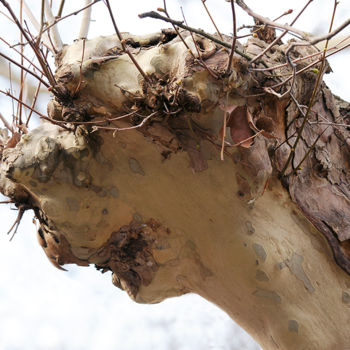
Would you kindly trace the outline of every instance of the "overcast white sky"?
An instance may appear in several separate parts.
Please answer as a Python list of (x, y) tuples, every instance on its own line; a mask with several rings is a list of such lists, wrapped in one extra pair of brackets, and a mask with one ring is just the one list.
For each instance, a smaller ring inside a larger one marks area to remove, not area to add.
[[(6, 234), (18, 213), (3, 204), (0, 208), (1, 227), (0, 238), (0, 350), (110, 350), (114, 349), (133, 350), (186, 350), (201, 349), (234, 350), (242, 349), (255, 350), (260, 349), (250, 337), (236, 326), (226, 314), (213, 305), (197, 296), (191, 295), (171, 299), (157, 305), (140, 305), (131, 301), (127, 295), (113, 286), (108, 274), (103, 275), (91, 268), (79, 268), (68, 266), (69, 272), (59, 271), (50, 264), (36, 241), (35, 228), (31, 221), (32, 213), (27, 213), (14, 240), (10, 243)], [(136, 14), (162, 7), (162, 0), (140, 0), (112, 1), (119, 30), (137, 33), (153, 32), (167, 25), (152, 19), (139, 20)], [(314, 0), (297, 25), (299, 29), (319, 34), (327, 33), (333, 0)], [(178, 6), (183, 5), (188, 24), (214, 31), (201, 5), (201, 0), (168, 0), (169, 12), (176, 18), (182, 18)], [(349, 100), (348, 77), (349, 50), (344, 54), (332, 59), (333, 72), (326, 81), (336, 93)], [(273, 19), (291, 7), (297, 13), (307, 0), (282, 1), (278, 0), (247, 0), (247, 4), (261, 14)], [(207, 4), (221, 31), (227, 33), (232, 32), (230, 4), (222, 0), (207, 0)], [(101, 2), (95, 6), (89, 37), (114, 34), (105, 6)], [(79, 16), (75, 16), (60, 26), (64, 42), (70, 43), (79, 30)], [(335, 26), (350, 17), (350, 0), (340, 0)], [(13, 43), (17, 41), (15, 28), (8, 24), (1, 16), (0, 21), (1, 34)], [(11, 102), (0, 97), (0, 109), (3, 114), (11, 113)], [(79, 7), (82, 1), (67, 1), (66, 13)], [(36, 12), (41, 2), (37, 0), (26, 1)], [(238, 18), (241, 24), (249, 21), (244, 13), (238, 10)], [(0, 80), (0, 88), (9, 89), (4, 80)], [(0, 45), (0, 50), (4, 50), (4, 46)], [(281, 23), (287, 22), (287, 17)]]

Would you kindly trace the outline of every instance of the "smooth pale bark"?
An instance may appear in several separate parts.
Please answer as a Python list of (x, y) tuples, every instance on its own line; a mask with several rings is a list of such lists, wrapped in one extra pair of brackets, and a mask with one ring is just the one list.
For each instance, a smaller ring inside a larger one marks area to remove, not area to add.
[[(49, 105), (49, 116), (57, 120), (82, 121), (92, 118), (96, 126), (126, 128), (141, 122), (140, 117), (104, 123), (98, 121), (138, 109), (145, 117), (157, 111), (141, 128), (120, 131), (94, 130), (90, 124), (79, 125), (73, 133), (46, 122), (21, 139), (16, 147), (4, 149), (0, 175), (1, 191), (18, 203), (34, 209), (40, 225), (38, 238), (50, 260), (58, 267), (70, 263), (81, 265), (95, 264), (98, 269), (113, 271), (113, 283), (126, 291), (138, 303), (156, 303), (173, 296), (194, 292), (217, 304), (243, 327), (266, 349), (346, 349), (350, 342), (350, 281), (347, 256), (349, 198), (345, 190), (339, 195), (347, 175), (333, 165), (338, 161), (344, 163), (338, 168), (347, 169), (348, 145), (341, 140), (342, 134), (332, 140), (332, 126), (303, 165), (302, 173), (293, 173), (292, 165), (298, 164), (322, 126), (308, 125), (293, 162), (281, 182), (278, 176), (289, 154), (288, 143), (278, 147), (300, 121), (289, 124), (298, 114), (289, 97), (282, 99), (271, 96), (251, 96), (266, 77), (249, 73), (243, 60), (236, 56), (231, 77), (215, 79), (202, 67), (195, 63), (180, 40), (163, 39), (164, 43), (154, 46), (163, 36), (155, 35), (142, 38), (132, 37), (135, 57), (152, 82), (147, 85), (126, 55), (119, 52), (117, 38), (101, 38), (87, 42), (82, 66), (82, 41), (65, 48), (58, 60), (59, 89), (65, 92), (66, 99), (57, 99)], [(240, 106), (246, 114), (232, 115), (237, 120), (227, 126), (227, 141), (232, 143), (247, 132), (247, 127), (261, 131), (247, 147), (227, 147), (222, 161), (220, 155), (224, 111)], [(209, 41), (201, 40), (206, 64), (218, 75), (224, 73), (229, 53), (221, 51)], [(321, 115), (333, 121), (340, 115), (333, 97), (324, 86), (315, 106)], [(301, 104), (309, 98), (315, 78), (314, 72), (309, 72), (296, 80), (295, 95)], [(251, 55), (265, 47), (263, 42), (253, 39), (245, 50)], [(283, 58), (283, 46), (265, 61), (271, 65)], [(67, 91), (74, 92), (80, 90), (77, 99), (68, 98)], [(188, 45), (195, 51), (191, 37), (187, 37)], [(303, 48), (302, 55), (314, 51), (309, 48)], [(333, 219), (343, 213), (342, 221)], [(331, 155), (328, 146), (337, 153)]]

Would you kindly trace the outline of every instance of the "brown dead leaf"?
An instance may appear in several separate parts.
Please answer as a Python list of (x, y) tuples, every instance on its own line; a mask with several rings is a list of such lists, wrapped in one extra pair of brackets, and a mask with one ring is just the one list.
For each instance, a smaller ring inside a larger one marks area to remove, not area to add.
[(17, 132), (16, 131), (13, 135), (8, 141), (5, 147), (6, 148), (14, 148), (20, 140), (21, 138), (21, 134)]
[(228, 115), (226, 124), (230, 129), (230, 134), (232, 139), (235, 144), (238, 144), (243, 147), (248, 148), (253, 144), (253, 139), (249, 137), (253, 136), (252, 129), (249, 124), (248, 117), (248, 113), (247, 106), (226, 105), (221, 107)]

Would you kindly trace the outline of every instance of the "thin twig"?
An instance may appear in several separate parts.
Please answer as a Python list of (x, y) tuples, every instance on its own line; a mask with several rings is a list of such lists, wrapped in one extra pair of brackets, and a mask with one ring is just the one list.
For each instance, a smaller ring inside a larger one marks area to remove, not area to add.
[(312, 145), (310, 146), (308, 150), (305, 154), (301, 161), (299, 163), (295, 168), (293, 172), (295, 173), (299, 170), (301, 170), (301, 166), (303, 163), (307, 158), (311, 152), (315, 147), (317, 143), (320, 138), (324, 133), (330, 126), (327, 126), (316, 138)]
[(205, 3), (207, 1), (205, 0), (201, 0), (204, 7), (210, 19), (216, 30), (216, 31), (218, 34), (221, 40), (223, 41), (223, 38), (213, 18), (212, 17), (210, 12)]
[(37, 66), (33, 63), (33, 60), (28, 59), (26, 56), (14, 47), (9, 44), (4, 38), (0, 37), (0, 40), (4, 42), (9, 48), (13, 50), (21, 56), (25, 60), (31, 65), (32, 65), (34, 69), (38, 70), (40, 73), (44, 75), (43, 71)]
[[(93, 2), (86, 6), (81, 8), (78, 10), (72, 12), (62, 17), (56, 18), (54, 22), (46, 27), (45, 26), (44, 32), (48, 31), (50, 29), (58, 23), (67, 18), (71, 16), (77, 15), (78, 14), (82, 11), (83, 11), (88, 8), (92, 6), (102, 0), (94, 0)], [(3, 0), (0, 0), (1, 1)]]
[(287, 30), (288, 32), (296, 34), (302, 38), (307, 40), (308, 39), (308, 35), (304, 32), (293, 27), (289, 25), (284, 25), (278, 24), (273, 21), (272, 21), (267, 18), (260, 15), (256, 13), (247, 6), (243, 0), (236, 0), (237, 5), (239, 6), (252, 17), (255, 18), (261, 22), (271, 26), (275, 28), (284, 29), (282, 30)]
[(231, 51), (229, 56), (229, 60), (226, 72), (227, 75), (231, 73), (232, 64), (233, 59), (233, 55), (235, 51), (236, 42), (237, 34), (236, 16), (235, 11), (234, 1), (232, 0), (231, 1), (232, 16), (233, 22), (233, 34)]
[(45, 4), (44, 0), (42, 0), (41, 5), (41, 11), (40, 24), (40, 28), (39, 33), (37, 37), (36, 43), (38, 46), (41, 40), (42, 33), (44, 25), (44, 15), (45, 11), (44, 13)]
[(226, 95), (225, 105), (224, 114), (223, 127), (221, 147), (220, 158), (223, 162), (224, 160), (225, 141), (226, 135), (227, 119), (229, 116), (229, 114), (227, 110), (229, 93), (227, 90)]
[(61, 17), (65, 3), (65, 0), (61, 0), (58, 12), (56, 17)]
[[(120, 120), (134, 115), (137, 114), (141, 110), (138, 110), (125, 114), (124, 115), (112, 118), (108, 118), (101, 120), (85, 121), (81, 121), (73, 122), (75, 121), (70, 121), (69, 124), (78, 125), (90, 125), (108, 123), (114, 121)], [(66, 123), (68, 122), (62, 121), (56, 121), (59, 123)]]
[[(10, 91), (13, 95), (13, 88), (12, 79), (12, 75), (11, 62), (8, 63), (9, 67), (9, 79), (10, 87)], [(15, 124), (15, 119), (14, 121), (15, 116), (14, 111), (14, 103), (13, 99), (11, 99), (12, 115), (13, 119), (12, 123), (13, 123), (14, 126)]]
[(10, 234), (13, 229), (14, 229), (14, 231), (10, 239), (11, 242), (17, 232), (19, 226), (22, 219), (23, 215), (26, 210), (30, 209), (28, 205), (24, 204), (20, 204), (18, 207), (18, 214), (16, 219), (14, 223), (11, 227), (7, 234)]
[(273, 22), (274, 22), (287, 15), (291, 14), (293, 11), (293, 9), (290, 9), (286, 11), (282, 14), (274, 19)]
[(350, 18), (347, 20), (337, 28), (334, 30), (329, 32), (328, 34), (314, 38), (314, 39), (307, 43), (292, 43), (288, 49), (287, 48), (286, 55), (287, 59), (290, 60), (289, 55), (292, 50), (297, 46), (305, 46), (314, 45), (322, 41), (326, 40), (326, 41), (325, 49), (327, 50), (328, 42), (330, 39), (336, 35), (346, 27), (350, 24)]
[(150, 83), (150, 79), (142, 69), (132, 54), (128, 49), (125, 44), (125, 41), (124, 41), (115, 21), (113, 13), (110, 6), (109, 0), (105, 0), (105, 3), (108, 9), (114, 28), (121, 44), (123, 50), (129, 57), (135, 66), (141, 74), (142, 75), (146, 82)]
[(258, 131), (253, 135), (235, 144), (231, 144), (228, 146), (232, 147), (236, 147), (242, 145), (244, 143), (253, 139), (263, 132), (263, 130), (260, 130)]
[[(207, 38), (216, 43), (224, 47), (231, 49), (231, 44), (221, 40), (216, 37), (212, 35), (207, 33), (200, 29), (198, 29), (184, 25), (182, 21), (177, 21), (163, 16), (154, 11), (153, 11), (148, 12), (137, 15), (141, 18), (150, 18), (159, 19), (169, 23), (171, 23), (179, 27)], [(252, 59), (251, 57), (240, 50), (236, 48), (235, 47), (235, 52), (245, 58), (249, 61)]]
[[(192, 32), (190, 32), (191, 37), (195, 46), (197, 52), (198, 58), (199, 63), (203, 66), (214, 79), (218, 79), (218, 77), (207, 65), (203, 60), (202, 57), (200, 50)], [(187, 25), (187, 22), (182, 7), (180, 7), (185, 24)], [(197, 60), (196, 57), (195, 59)]]
[(58, 125), (65, 129), (69, 131), (73, 131), (71, 129), (63, 125), (57, 121), (51, 118), (44, 115), (30, 106), (24, 102), (20, 100), (8, 92), (4, 91), (0, 89), (0, 93), (4, 94), (4, 95), (8, 96), (24, 106), (25, 107), (31, 110), (35, 113), (40, 116), (40, 118), (47, 120), (56, 125)]
[[(23, 100), (24, 79), (24, 72), (22, 68), (20, 71), (20, 85), (19, 100)], [(19, 103), (17, 106), (17, 111), (16, 118), (18, 118), (18, 123), (15, 124), (20, 125), (22, 125), (22, 107)], [(23, 35), (24, 34), (20, 33), (20, 45), (21, 43), (20, 50), (21, 54), (20, 61), (21, 66), (23, 67), (24, 63), (23, 54)], [(22, 26), (23, 20), (23, 0), (21, 0), (20, 3), (20, 22)]]
[[(321, 62), (321, 66), (319, 71), (317, 77), (309, 104), (308, 105), (307, 110), (304, 116), (302, 124), (298, 131), (296, 139), (290, 151), (289, 155), (285, 164), (281, 172), (281, 177), (283, 177), (288, 167), (291, 160), (294, 156), (296, 149), (307, 121), (316, 96), (321, 77), (323, 73), (323, 69), (325, 64), (325, 59), (327, 50), (328, 42), (328, 38), (323, 51), (323, 57)], [(336, 9), (338, 2), (335, 0), (334, 5), (331, 21), (329, 29), (329, 32), (331, 32), (334, 20)], [(299, 166), (302, 164), (300, 162)]]
[[(194, 59), (195, 59), (195, 55), (194, 54), (190, 48), (181, 34), (176, 26), (172, 23), (171, 23), (174, 29), (181, 40), (190, 54), (191, 54)], [(164, 12), (169, 19), (170, 19), (170, 17), (168, 13), (166, 4), (166, 0), (163, 0), (163, 3), (164, 9), (157, 9), (160, 10), (165, 10), (162, 12)]]
[(0, 111), (0, 118), (6, 128), (13, 134), (14, 132), (13, 128), (11, 126), (6, 119), (1, 113)]
[(348, 124), (342, 123), (326, 122), (322, 122), (316, 121), (318, 122), (308, 122), (312, 125), (316, 124), (319, 125), (328, 125), (338, 127), (336, 126), (341, 127), (350, 128), (350, 125)]
[(101, 129), (104, 130), (110, 130), (115, 132), (113, 133), (120, 131), (130, 130), (142, 127), (149, 119), (158, 113), (158, 111), (155, 111), (148, 116), (143, 119), (142, 122), (134, 126), (122, 128), (112, 127), (97, 126), (93, 126), (93, 128), (92, 132), (94, 132)]
[[(20, 23), (17, 17), (13, 11), (11, 7), (6, 0), (0, 0), (1, 3), (6, 7), (17, 26), (22, 33), (26, 40), (29, 44), (33, 50), (44, 72), (46, 77), (49, 81), (53, 88), (56, 84), (55, 78), (54, 77), (48, 66), (47, 62), (43, 59), (41, 51), (39, 49), (31, 39), (26, 32)], [(45, 83), (45, 87), (47, 85), (46, 81)]]
[[(300, 74), (319, 63), (322, 62), (322, 58), (317, 60), (316, 60), (305, 67), (296, 72), (296, 76)], [(334, 51), (325, 56), (327, 58), (349, 47), (350, 47), (350, 43), (349, 43)], [(290, 77), (279, 83), (272, 86), (271, 85), (271, 89), (273, 89), (279, 87), (283, 85), (289, 81), (293, 78), (293, 75), (290, 76)], [(296, 60), (292, 62), (296, 62), (298, 60)], [(324, 54), (322, 53), (316, 53), (319, 54)]]
[(28, 127), (29, 123), (30, 120), (35, 107), (35, 106), (38, 96), (41, 86), (41, 82), (39, 82), (35, 92), (34, 95), (30, 111), (26, 121), (25, 126)]
[(84, 58), (85, 48), (85, 39), (86, 38), (82, 39), (82, 55), (79, 70), (80, 70), (79, 81), (77, 86), (74, 92), (73, 96), (76, 96), (80, 89), (82, 82), (82, 67)]
[[(277, 43), (290, 31), (286, 30), (283, 32), (259, 54), (251, 60), (250, 65), (257, 61), (259, 59), (267, 52)], [(292, 26), (306, 9), (313, 0), (309, 0), (307, 3), (297, 15), (293, 20), (290, 25)]]
[[(23, 8), (27, 16), (34, 27), (39, 33), (40, 31), (41, 26), (40, 25), (37, 21), (31, 10), (28, 5), (27, 5), (25, 0), (17, 0), (23, 2)], [(45, 46), (49, 47), (50, 51), (54, 52), (54, 50), (52, 46), (51, 46), (46, 33), (42, 36), (42, 40)]]
[(45, 85), (47, 88), (51, 86), (40, 77), (35, 73), (28, 69), (24, 66), (19, 63), (18, 63), (12, 59), (8, 56), (0, 52), (0, 56), (4, 57), (4, 58), (10, 62), (11, 62), (27, 72), (37, 79), (44, 85)]

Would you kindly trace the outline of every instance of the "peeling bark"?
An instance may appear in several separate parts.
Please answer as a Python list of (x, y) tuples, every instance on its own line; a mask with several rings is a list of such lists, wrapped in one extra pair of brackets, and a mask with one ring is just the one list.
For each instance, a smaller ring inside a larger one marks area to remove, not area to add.
[[(349, 105), (334, 96), (323, 83), (291, 163), (282, 177), (281, 173), (301, 123), (301, 114), (289, 95), (279, 100), (275, 95), (261, 94), (262, 88), (279, 82), (277, 75), (288, 73), (288, 66), (277, 69), (271, 74), (249, 71), (246, 60), (234, 55), (232, 75), (225, 76), (229, 55), (207, 39), (196, 37), (208, 70), (191, 56), (179, 38), (171, 30), (144, 37), (126, 36), (126, 42), (151, 82), (146, 82), (127, 56), (115, 36), (86, 41), (82, 64), (82, 40), (64, 48), (57, 58), (57, 80), (56, 95), (47, 108), (49, 117), (72, 128), (70, 132), (46, 121), (23, 137), (17, 144), (6, 148), (6, 135), (2, 135), (0, 178), (0, 190), (17, 204), (33, 208), (39, 222), (38, 239), (49, 259), (57, 267), (72, 263), (84, 266), (94, 264), (101, 272), (112, 271), (113, 283), (126, 291), (136, 302), (155, 303), (168, 297), (194, 292), (217, 304), (246, 329), (266, 349), (345, 349), (349, 343), (350, 243), (349, 129), (315, 122), (335, 122), (342, 115), (342, 123), (349, 123)], [(308, 104), (316, 75), (311, 70), (296, 78), (292, 93), (300, 104)], [(287, 45), (280, 45), (267, 55), (264, 63), (271, 66), (284, 61)], [(259, 39), (251, 39), (242, 50), (251, 55), (259, 54), (267, 45)], [(316, 52), (312, 47), (294, 48), (293, 55), (298, 57)], [(299, 169), (298, 165), (319, 134), (319, 140)], [(222, 136), (225, 131), (224, 161), (220, 160)], [(196, 52), (192, 38), (184, 32), (186, 43)], [(298, 64), (299, 68), (312, 62), (308, 59)], [(225, 112), (230, 118), (224, 123)]]

